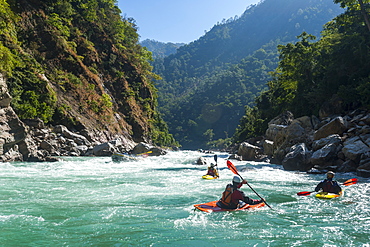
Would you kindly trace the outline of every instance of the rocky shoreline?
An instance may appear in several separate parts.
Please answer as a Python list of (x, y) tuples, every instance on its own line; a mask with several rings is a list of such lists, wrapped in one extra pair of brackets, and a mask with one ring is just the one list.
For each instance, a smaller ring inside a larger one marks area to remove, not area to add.
[(370, 177), (370, 111), (358, 109), (344, 115), (337, 114), (329, 116), (311, 117), (305, 116), (295, 119), (291, 112), (285, 112), (269, 122), (267, 131), (264, 136), (250, 139), (242, 143), (235, 148), (233, 154), (230, 158), (253, 161), (264, 161), (283, 166), (285, 170), (300, 171), (311, 173), (322, 173), (329, 170), (339, 172), (353, 172), (362, 177)]
[[(267, 131), (264, 136), (253, 138), (246, 141), (235, 147), (230, 158), (251, 161), (264, 161), (283, 166), (287, 170), (295, 171), (315, 172), (320, 173), (329, 170), (340, 172), (353, 172), (362, 177), (370, 177), (370, 111), (358, 109), (344, 115), (328, 113), (322, 110), (319, 117), (313, 116), (305, 116), (296, 119), (291, 112), (285, 112), (269, 122)], [(0, 162), (25, 161), (37, 162), (42, 161), (56, 161), (61, 156), (109, 156), (115, 153), (127, 153), (138, 154), (152, 151), (149, 155), (164, 155), (167, 151), (146, 143), (135, 143), (128, 134), (113, 135), (108, 132), (95, 130), (73, 131), (62, 125), (52, 126), (47, 126), (39, 119), (20, 120), (10, 105), (11, 100), (5, 80), (0, 75)], [(339, 109), (333, 105), (332, 109)]]
[(21, 121), (11, 106), (11, 96), (9, 95), (6, 83), (0, 73), (0, 162), (25, 161), (35, 162), (50, 161), (57, 161), (59, 156), (109, 156), (115, 153), (124, 153), (129, 152), (133, 154), (138, 154), (150, 151), (150, 155), (156, 156), (166, 154), (165, 150), (146, 143), (135, 143), (128, 134), (114, 135), (106, 131), (89, 130), (79, 131), (72, 131), (63, 125), (51, 126), (47, 126), (39, 119), (28, 119)]

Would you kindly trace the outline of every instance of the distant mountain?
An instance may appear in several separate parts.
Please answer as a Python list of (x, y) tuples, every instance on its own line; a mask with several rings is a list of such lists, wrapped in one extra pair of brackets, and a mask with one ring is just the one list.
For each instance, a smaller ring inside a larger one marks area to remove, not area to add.
[(165, 120), (168, 124), (171, 132), (184, 148), (204, 148), (206, 144), (218, 139), (232, 136), (244, 111), (244, 107), (251, 104), (256, 96), (266, 88), (266, 84), (270, 78), (268, 72), (275, 70), (278, 60), (277, 45), (296, 41), (298, 36), (304, 31), (319, 37), (323, 25), (342, 12), (343, 10), (331, 0), (265, 0), (256, 5), (251, 5), (240, 17), (217, 23), (211, 30), (194, 42), (180, 47), (177, 52), (162, 59), (156, 59), (153, 64), (155, 73), (159, 74), (164, 79), (157, 82), (156, 86), (159, 90), (159, 106)]
[(168, 56), (177, 52), (177, 49), (185, 44), (186, 43), (174, 43), (170, 42), (166, 43), (147, 39), (139, 43), (144, 47), (145, 47), (150, 51), (152, 52), (153, 58), (163, 58)]

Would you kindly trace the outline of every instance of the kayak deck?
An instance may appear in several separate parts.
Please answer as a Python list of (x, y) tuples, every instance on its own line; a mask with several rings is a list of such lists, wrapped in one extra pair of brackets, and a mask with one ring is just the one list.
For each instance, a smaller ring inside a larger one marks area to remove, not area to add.
[(258, 204), (252, 205), (247, 204), (240, 208), (234, 209), (225, 209), (218, 207), (216, 203), (218, 202), (218, 200), (216, 201), (212, 201), (207, 203), (199, 204), (195, 204), (194, 207), (199, 210), (205, 212), (211, 213), (212, 212), (234, 211), (245, 210), (246, 210), (258, 208), (265, 206), (265, 203), (262, 202)]
[(203, 175), (202, 178), (205, 179), (209, 180), (212, 179), (217, 179), (218, 178), (216, 175), (216, 177), (209, 175)]
[(338, 194), (326, 192), (320, 192), (315, 195), (316, 198), (323, 199), (331, 199), (343, 196), (344, 192), (343, 190)]

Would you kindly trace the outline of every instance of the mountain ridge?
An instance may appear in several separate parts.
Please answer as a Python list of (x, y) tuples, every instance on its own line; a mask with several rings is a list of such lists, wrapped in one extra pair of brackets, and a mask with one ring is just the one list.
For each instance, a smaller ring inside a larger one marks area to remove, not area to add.
[[(268, 80), (268, 72), (276, 69), (278, 58), (277, 45), (294, 41), (298, 35), (305, 31), (319, 35), (323, 25), (344, 10), (329, 0), (312, 0), (308, 1), (284, 0), (273, 1), (266, 0), (248, 8), (240, 17), (216, 24), (211, 30), (197, 40), (180, 47), (175, 54), (170, 55), (162, 60), (155, 60), (153, 64), (155, 72), (164, 79), (156, 82), (159, 93), (159, 108), (169, 126), (171, 132), (184, 147), (190, 148), (194, 145), (203, 148), (210, 139), (201, 137), (208, 134), (214, 139), (231, 137), (233, 129), (237, 127), (239, 120), (236, 116), (241, 116), (245, 106), (252, 104), (255, 96), (265, 87)], [(210, 126), (203, 125), (201, 108), (209, 103), (216, 108), (222, 109), (225, 114), (223, 121), (216, 122)], [(196, 100), (192, 98), (211, 88), (205, 84), (212, 84), (216, 87), (212, 94), (219, 102), (210, 102), (209, 97), (204, 97), (204, 100)], [(234, 84), (237, 95), (230, 92), (225, 92), (221, 85)], [(184, 110), (185, 104), (189, 104), (190, 109)], [(285, 11), (275, 13), (279, 7)], [(189, 122), (196, 127), (190, 128)], [(228, 126), (227, 130), (221, 126)], [(274, 19), (270, 21), (273, 13)], [(241, 94), (245, 94), (244, 98)], [(196, 106), (193, 102), (197, 102)]]

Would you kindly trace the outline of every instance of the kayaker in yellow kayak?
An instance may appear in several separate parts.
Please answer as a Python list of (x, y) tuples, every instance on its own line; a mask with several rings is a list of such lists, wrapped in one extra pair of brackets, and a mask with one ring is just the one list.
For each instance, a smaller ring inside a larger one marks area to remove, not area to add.
[(215, 177), (219, 177), (219, 175), (215, 167), (215, 164), (211, 163), (211, 164), (208, 168), (207, 174), (205, 175), (209, 175)]
[(316, 186), (315, 191), (318, 192), (321, 190), (324, 192), (339, 194), (342, 190), (342, 189), (338, 183), (336, 182), (338, 181), (333, 181), (333, 179), (335, 175), (335, 173), (331, 171), (330, 171), (326, 173), (327, 178), (322, 181)]
[(239, 189), (242, 185), (247, 183), (247, 181), (245, 180), (241, 180), (243, 179), (238, 176), (234, 176), (232, 180), (232, 184), (228, 184), (225, 189), (225, 190), (222, 195), (222, 198), (217, 202), (217, 206), (224, 209), (235, 209), (243, 206), (246, 204), (253, 205), (258, 204), (264, 201), (265, 200), (260, 200), (252, 199), (246, 196), (245, 195), (243, 191), (239, 190)]

